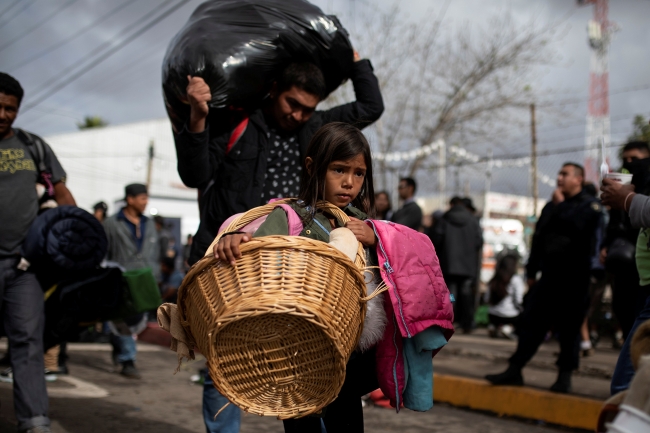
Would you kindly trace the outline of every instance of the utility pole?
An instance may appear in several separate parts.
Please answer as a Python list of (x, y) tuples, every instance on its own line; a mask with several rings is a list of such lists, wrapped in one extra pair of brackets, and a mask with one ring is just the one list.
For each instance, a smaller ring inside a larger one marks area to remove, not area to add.
[(532, 168), (531, 181), (532, 187), (533, 209), (533, 214), (536, 218), (538, 210), (537, 207), (539, 192), (538, 185), (537, 148), (536, 126), (535, 109), (535, 103), (530, 103), (531, 121), (531, 164)]
[(446, 181), (446, 145), (445, 141), (441, 139), (439, 142), (439, 170), (438, 174), (439, 194), (439, 209), (444, 209), (445, 205), (446, 197), (446, 188), (447, 190)]
[(147, 173), (146, 182), (147, 190), (150, 192), (151, 181), (153, 164), (154, 154), (154, 142), (152, 139), (149, 144), (148, 153)]
[(484, 194), (483, 217), (484, 220), (489, 218), (489, 212), (488, 198), (489, 192), (491, 188), (491, 183), (493, 163), (493, 152), (491, 148), (488, 151), (488, 161), (486, 173), (485, 189)]

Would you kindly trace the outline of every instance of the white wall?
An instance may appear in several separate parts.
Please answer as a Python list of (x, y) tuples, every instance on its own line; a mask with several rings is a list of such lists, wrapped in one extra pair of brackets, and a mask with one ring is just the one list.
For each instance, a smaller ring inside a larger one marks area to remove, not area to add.
[(114, 214), (117, 210), (116, 202), (124, 197), (124, 186), (130, 183), (146, 183), (149, 142), (153, 139), (155, 152), (152, 173), (152, 180), (149, 192), (151, 197), (148, 209), (156, 208), (161, 216), (178, 217), (182, 218), (182, 234), (195, 233), (199, 220), (196, 190), (184, 187), (177, 172), (174, 143), (169, 121), (165, 118), (129, 124), (110, 126), (44, 137), (45, 141), (51, 146), (68, 175), (67, 184), (79, 206), (90, 211), (93, 205), (100, 201), (105, 201), (109, 206), (109, 214)]

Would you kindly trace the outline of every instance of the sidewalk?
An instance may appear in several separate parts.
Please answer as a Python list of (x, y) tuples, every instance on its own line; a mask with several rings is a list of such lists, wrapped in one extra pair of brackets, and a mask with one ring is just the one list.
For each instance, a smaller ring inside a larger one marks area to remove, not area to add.
[[(507, 360), (515, 351), (517, 342), (501, 338), (497, 339), (488, 338), (486, 329), (479, 329), (469, 335), (464, 335), (457, 331), (450, 342), (434, 359), (434, 372), (442, 374), (481, 379), (487, 374), (502, 372), (507, 366)], [(610, 396), (609, 388), (611, 377), (620, 351), (612, 349), (610, 341), (603, 341), (597, 346), (594, 356), (580, 358), (580, 370), (573, 374), (573, 395), (605, 400)], [(553, 340), (543, 344), (535, 356), (523, 371), (525, 385), (547, 391), (557, 378), (557, 369), (555, 365), (556, 355), (559, 351), (559, 344)]]
[(593, 430), (602, 402), (608, 398), (611, 375), (618, 357), (618, 350), (611, 349), (611, 342), (602, 342), (593, 356), (582, 357), (580, 368), (573, 376), (573, 391), (571, 395), (556, 394), (548, 390), (558, 376), (555, 361), (559, 348), (558, 342), (552, 341), (543, 344), (535, 356), (523, 371), (525, 387), (494, 387), (482, 378), (487, 374), (502, 372), (507, 366), (507, 360), (516, 348), (516, 341), (488, 338), (486, 330), (478, 330), (470, 335), (456, 334), (449, 343), (434, 359), (434, 399), (453, 405), (546, 422), (569, 427)]

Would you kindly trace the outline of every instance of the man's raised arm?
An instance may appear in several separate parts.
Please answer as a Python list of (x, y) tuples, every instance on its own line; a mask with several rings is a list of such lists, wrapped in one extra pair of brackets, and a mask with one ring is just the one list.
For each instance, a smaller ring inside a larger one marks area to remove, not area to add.
[(211, 180), (212, 173), (211, 160), (209, 147), (210, 136), (207, 121), (209, 110), (208, 104), (211, 98), (210, 88), (201, 77), (188, 77), (187, 97), (191, 108), (190, 118), (181, 131), (174, 134), (177, 157), (177, 167), (180, 176), (185, 185), (191, 188), (200, 188)]
[(384, 106), (382, 97), (377, 78), (374, 74), (372, 66), (369, 60), (365, 59), (360, 59), (358, 53), (354, 52), (355, 60), (351, 78), (353, 85), (356, 98), (356, 101), (338, 106), (323, 112), (324, 123), (339, 121), (353, 124), (361, 129), (368, 126), (379, 119), (384, 110)]

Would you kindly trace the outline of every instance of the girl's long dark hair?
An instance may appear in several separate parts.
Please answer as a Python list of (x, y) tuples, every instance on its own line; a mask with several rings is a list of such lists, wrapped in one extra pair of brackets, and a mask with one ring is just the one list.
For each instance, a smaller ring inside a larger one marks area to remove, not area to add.
[(508, 254), (501, 258), (497, 263), (494, 276), (489, 283), (489, 304), (494, 306), (498, 304), (508, 295), (507, 288), (513, 276), (517, 273), (518, 261), (518, 256)]
[(367, 168), (362, 187), (357, 197), (353, 200), (352, 205), (363, 211), (371, 217), (375, 215), (375, 202), (371, 153), (368, 141), (359, 129), (349, 124), (341, 122), (334, 122), (322, 126), (313, 136), (306, 151), (305, 158), (310, 157), (313, 163), (308, 171), (304, 161), (301, 176), (299, 199), (307, 206), (314, 210), (317, 202), (322, 198), (325, 179), (328, 167), (332, 161), (346, 161), (362, 154)]

